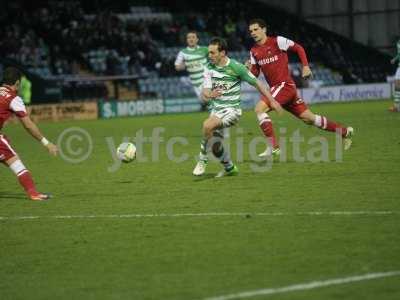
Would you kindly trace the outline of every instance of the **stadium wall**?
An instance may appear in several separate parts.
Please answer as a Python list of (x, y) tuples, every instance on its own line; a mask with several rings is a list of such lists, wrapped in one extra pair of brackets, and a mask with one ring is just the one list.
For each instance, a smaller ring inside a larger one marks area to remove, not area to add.
[[(193, 112), (201, 112), (201, 106), (200, 101), (195, 97), (186, 97), (188, 98), (174, 99), (170, 98), (164, 99), (159, 98), (142, 100), (122, 101), (107, 101), (103, 100), (84, 102), (75, 102), (56, 104), (45, 104), (28, 106), (28, 110), (33, 120), (38, 121), (52, 121), (54, 122), (68, 120), (93, 120), (99, 118), (107, 119), (119, 117), (130, 117), (163, 114)], [(317, 89), (313, 88), (299, 89), (299, 94), (305, 102), (311, 104), (322, 103), (361, 101), (390, 99), (392, 95), (392, 84), (388, 83), (377, 83), (373, 84), (350, 85), (323, 87)], [(242, 108), (250, 111), (259, 100), (260, 96), (259, 92), (244, 83), (242, 94)], [(16, 122), (15, 118), (10, 122)]]
[[(27, 110), (30, 116), (35, 122), (46, 121), (56, 122), (60, 121), (75, 120), (93, 120), (97, 119), (99, 115), (98, 110), (98, 103), (95, 101), (90, 101), (88, 102), (75, 102), (55, 104), (46, 104), (32, 105), (27, 107)], [(17, 118), (15, 117), (9, 120), (10, 123), (17, 123)]]
[(310, 88), (301, 89), (301, 95), (302, 99), (308, 103), (341, 102), (355, 101), (366, 100), (383, 99), (387, 99), (391, 98), (391, 85), (388, 83), (383, 83), (379, 84), (370, 84), (350, 85), (336, 86), (326, 87), (322, 87), (318, 89)]
[[(189, 97), (178, 99), (157, 99), (124, 101), (99, 101), (98, 104), (99, 117), (108, 119), (117, 117), (136, 116), (174, 113), (197, 112), (201, 111), (201, 106), (199, 100), (195, 97)], [(323, 87), (317, 89), (313, 88), (299, 89), (300, 95), (305, 102), (310, 104), (319, 103), (362, 101), (387, 99), (391, 98), (392, 91), (390, 83), (378, 83), (374, 84), (348, 85)], [(259, 101), (260, 95), (258, 91), (244, 84), (242, 94), (242, 108), (245, 110), (253, 109), (255, 104)]]

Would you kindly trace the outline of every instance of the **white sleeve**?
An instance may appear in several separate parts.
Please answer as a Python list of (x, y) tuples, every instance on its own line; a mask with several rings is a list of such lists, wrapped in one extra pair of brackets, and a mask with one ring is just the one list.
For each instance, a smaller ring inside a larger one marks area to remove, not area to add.
[(18, 115), (18, 113), (25, 115), (26, 113), (26, 108), (23, 102), (22, 98), (21, 98), (18, 96), (16, 96), (10, 103), (10, 104), (9, 108), (15, 113)]
[(183, 65), (181, 64), (184, 63), (184, 55), (182, 51), (180, 51), (177, 56), (175, 62), (175, 66), (179, 65)]
[(203, 79), (203, 88), (208, 89), (212, 89), (212, 71), (211, 71), (206, 67), (204, 67)]
[(281, 36), (277, 36), (277, 42), (279, 49), (286, 51), (287, 51), (289, 47), (294, 46), (294, 42), (292, 40), (285, 38)]
[(250, 52), (250, 61), (252, 65), (256, 65), (257, 63), (251, 51)]

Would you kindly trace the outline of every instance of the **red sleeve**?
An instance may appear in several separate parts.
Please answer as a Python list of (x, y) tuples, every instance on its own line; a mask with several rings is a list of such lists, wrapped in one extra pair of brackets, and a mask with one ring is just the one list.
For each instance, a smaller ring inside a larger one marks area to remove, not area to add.
[(296, 52), (303, 66), (307, 66), (309, 65), (308, 61), (307, 56), (304, 49), (300, 44), (296, 43), (294, 43), (294, 45), (289, 47), (288, 49), (294, 52)]

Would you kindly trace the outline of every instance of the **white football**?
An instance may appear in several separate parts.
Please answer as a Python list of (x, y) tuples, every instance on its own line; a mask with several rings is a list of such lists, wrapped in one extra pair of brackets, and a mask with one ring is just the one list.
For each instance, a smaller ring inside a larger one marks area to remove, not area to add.
[(136, 146), (132, 143), (126, 142), (121, 144), (120, 144), (117, 149), (117, 156), (121, 161), (126, 162), (130, 162), (136, 159)]

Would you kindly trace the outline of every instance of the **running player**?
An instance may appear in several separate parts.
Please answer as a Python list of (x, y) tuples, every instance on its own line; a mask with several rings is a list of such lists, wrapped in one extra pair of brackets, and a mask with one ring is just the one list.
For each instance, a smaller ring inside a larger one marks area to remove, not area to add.
[[(351, 138), (354, 131), (352, 127), (345, 127), (328, 119), (324, 116), (313, 114), (302, 99), (298, 96), (296, 86), (289, 72), (287, 51), (293, 51), (298, 55), (303, 66), (302, 75), (305, 78), (311, 77), (312, 73), (308, 63), (306, 54), (302, 46), (292, 41), (281, 36), (267, 36), (267, 28), (265, 22), (261, 19), (255, 19), (250, 21), (249, 26), (249, 32), (255, 43), (250, 52), (250, 64), (247, 65), (255, 76), (259, 76), (261, 70), (271, 89), (272, 96), (282, 105), (282, 107), (307, 124), (313, 125), (321, 129), (341, 134), (344, 139), (344, 149), (346, 150), (350, 148), (352, 142)], [(276, 140), (271, 120), (268, 113), (271, 109), (270, 100), (262, 96), (255, 108), (260, 127), (264, 134), (270, 142), (272, 148), (268, 147), (260, 156), (277, 155), (280, 153), (279, 146)]]
[[(196, 176), (204, 175), (208, 159), (207, 156), (208, 148), (210, 148), (215, 156), (224, 165), (224, 170), (218, 173), (217, 177), (237, 175), (238, 170), (232, 161), (229, 152), (223, 147), (221, 129), (228, 128), (234, 125), (238, 122), (242, 112), (240, 108), (241, 96), (241, 82), (245, 81), (257, 88), (260, 93), (268, 100), (271, 108), (279, 112), (283, 111), (278, 102), (274, 100), (270, 93), (268, 88), (241, 64), (227, 56), (227, 46), (225, 40), (218, 38), (213, 38), (210, 42), (208, 49), (210, 62), (205, 68), (204, 73), (204, 80), (202, 94), (205, 101), (210, 103), (211, 108), (211, 112), (208, 118), (203, 122), (203, 139), (201, 143), (201, 149), (198, 162), (192, 174)], [(216, 140), (212, 140), (214, 136)]]
[(196, 31), (189, 31), (186, 36), (187, 47), (179, 52), (175, 61), (175, 69), (178, 71), (184, 70), (186, 69), (189, 74), (190, 80), (196, 94), (200, 101), (201, 99), (201, 94), (203, 79), (203, 75), (204, 67), (207, 62), (208, 48), (203, 46), (198, 45), (199, 40)]
[(14, 172), (17, 177), (19, 182), (24, 189), (28, 197), (32, 200), (39, 201), (48, 199), (49, 195), (37, 192), (31, 175), (24, 165), (15, 151), (12, 147), (9, 140), (1, 131), (4, 124), (13, 114), (17, 116), (26, 130), (36, 139), (42, 143), (52, 155), (57, 155), (57, 147), (48, 141), (41, 133), (35, 124), (28, 115), (22, 99), (17, 94), (22, 75), (18, 69), (11, 67), (9, 67), (4, 70), (3, 79), (3, 83), (0, 88), (0, 161), (10, 168)]
[(391, 63), (394, 64), (398, 61), (398, 66), (395, 75), (395, 82), (394, 99), (394, 103), (392, 107), (389, 110), (393, 112), (400, 112), (400, 38), (397, 42), (396, 46), (397, 52), (396, 56), (391, 60)]

